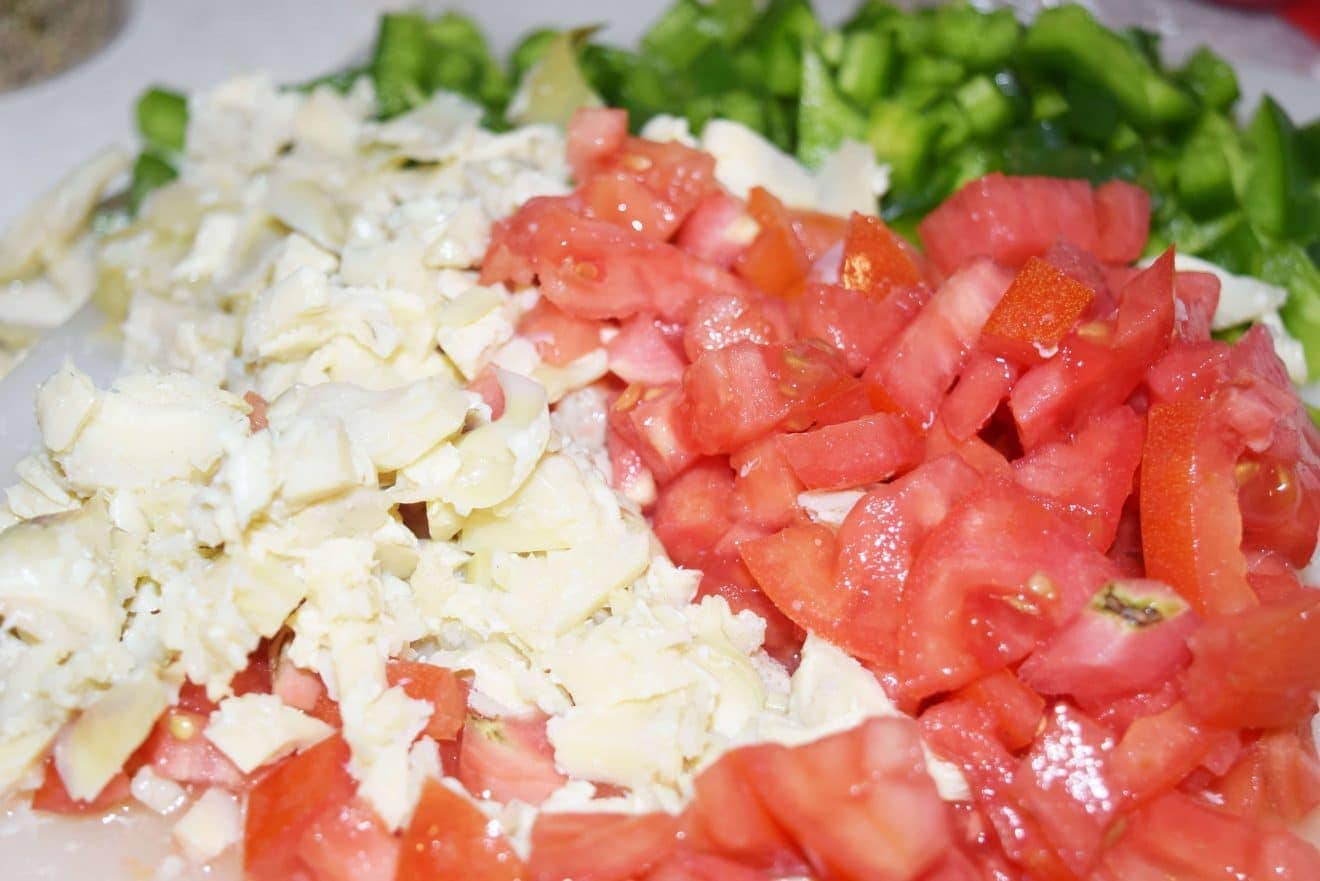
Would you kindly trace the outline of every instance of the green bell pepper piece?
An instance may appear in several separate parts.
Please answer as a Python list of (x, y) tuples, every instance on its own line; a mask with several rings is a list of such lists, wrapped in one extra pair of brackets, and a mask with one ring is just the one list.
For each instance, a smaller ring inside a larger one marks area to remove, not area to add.
[(991, 70), (1009, 61), (1018, 43), (1020, 28), (1012, 10), (1002, 8), (989, 12), (982, 12), (967, 4), (951, 4), (939, 7), (934, 16), (931, 32), (931, 43), (935, 49), (974, 71)]
[(954, 93), (954, 99), (963, 112), (972, 132), (981, 137), (989, 137), (1004, 129), (1011, 123), (1014, 112), (1013, 103), (987, 75), (980, 74), (960, 86)]
[(128, 201), (130, 213), (136, 215), (148, 194), (178, 178), (178, 172), (168, 160), (150, 150), (144, 150), (137, 158), (134, 164), (128, 192)]
[(1192, 53), (1177, 74), (1177, 79), (1192, 92), (1197, 95), (1204, 104), (1211, 109), (1223, 112), (1229, 110), (1240, 95), (1239, 84), (1233, 67), (1220, 56), (1207, 47), (1202, 46)]
[(179, 93), (154, 86), (142, 94), (137, 101), (135, 112), (138, 130), (150, 148), (166, 153), (183, 151), (188, 120), (187, 98)]
[(878, 31), (866, 30), (846, 35), (838, 72), (838, 86), (841, 93), (861, 106), (865, 106), (888, 91), (893, 81), (895, 50), (892, 34)]
[(377, 39), (371, 63), (371, 72), (376, 92), (379, 115), (384, 119), (403, 113), (426, 99), (425, 80), (427, 62), (426, 20), (422, 15), (414, 13), (390, 13), (381, 16)]
[(802, 59), (802, 80), (799, 98), (797, 124), (797, 156), (809, 167), (816, 167), (844, 138), (864, 139), (866, 132), (866, 119), (837, 93), (828, 68), (814, 49), (806, 49)]
[(1309, 195), (1297, 132), (1285, 111), (1271, 97), (1265, 96), (1245, 132), (1248, 157), (1248, 174), (1245, 188), (1241, 194), (1243, 207), (1249, 219), (1264, 234), (1274, 237), (1283, 237), (1298, 231), (1304, 226), (1302, 214)]
[(1294, 243), (1285, 243), (1274, 248), (1266, 255), (1261, 268), (1261, 278), (1288, 290), (1289, 297), (1280, 311), (1281, 317), (1289, 332), (1301, 342), (1305, 351), (1309, 378), (1320, 376), (1320, 271), (1302, 248)]

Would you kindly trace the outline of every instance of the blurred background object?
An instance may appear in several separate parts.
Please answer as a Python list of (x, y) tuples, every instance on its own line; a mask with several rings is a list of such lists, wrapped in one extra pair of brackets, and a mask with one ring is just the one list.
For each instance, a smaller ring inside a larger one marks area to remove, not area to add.
[(0, 5), (0, 92), (55, 75), (78, 64), (97, 52), (116, 35), (124, 20), (127, 0), (5, 0)]

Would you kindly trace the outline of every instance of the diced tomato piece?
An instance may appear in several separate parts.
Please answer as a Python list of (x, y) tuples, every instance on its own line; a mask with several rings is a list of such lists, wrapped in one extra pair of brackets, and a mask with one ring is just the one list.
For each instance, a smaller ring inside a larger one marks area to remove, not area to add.
[(230, 688), (235, 696), (255, 693), (262, 694), (270, 694), (272, 689), (272, 662), (269, 641), (263, 639), (249, 657), (247, 666), (236, 673), (230, 683)]
[(1042, 256), (1043, 260), (1092, 291), (1094, 296), (1082, 319), (1088, 321), (1112, 317), (1117, 304), (1110, 287), (1109, 277), (1105, 267), (1092, 252), (1085, 251), (1066, 241), (1058, 241)]
[(1228, 379), (1231, 350), (1227, 344), (1214, 340), (1198, 342), (1179, 341), (1173, 344), (1158, 361), (1151, 366), (1147, 374), (1146, 382), (1152, 404), (1172, 402), (1182, 397), (1209, 398), (1219, 386)]
[(950, 514), (926, 540), (911, 569), (903, 595), (906, 622), (899, 639), (903, 696), (914, 703), (932, 694), (958, 687), (1024, 657), (1087, 601), (1098, 588), (1117, 574), (1112, 563), (1093, 549), (1075, 528), (1033, 502), (1022, 489), (993, 480)]
[(1151, 204), (1150, 196), (1144, 189), (1122, 180), (1111, 180), (1096, 188), (1094, 195), (1098, 240), (1094, 252), (1104, 261), (1116, 263), (1130, 263), (1142, 255), (1149, 235)]
[(1182, 307), (1175, 319), (1175, 328), (1180, 339), (1196, 342), (1208, 341), (1211, 337), (1212, 321), (1219, 302), (1221, 282), (1214, 273), (1179, 271), (1175, 277), (1175, 295)]
[(674, 209), (626, 170), (594, 174), (578, 187), (575, 196), (582, 204), (586, 216), (612, 223), (657, 241), (666, 241), (680, 225), (681, 221)]
[(243, 394), (243, 401), (251, 407), (248, 416), (250, 433), (254, 434), (268, 427), (268, 402), (257, 392), (249, 390)]
[(1208, 621), (1190, 638), (1193, 660), (1184, 680), (1187, 703), (1197, 717), (1209, 723), (1229, 727), (1280, 728), (1308, 718), (1316, 710), (1312, 695), (1320, 686), (1320, 654), (1314, 650), (1320, 635), (1320, 592), (1309, 591), (1288, 600)]
[(1173, 403), (1153, 406), (1148, 413), (1147, 434), (1143, 451), (1140, 494), (1143, 553), (1149, 575), (1172, 585), (1200, 612), (1208, 614), (1237, 612), (1257, 604), (1247, 580), (1245, 560), (1241, 550), (1242, 525), (1238, 507), (1233, 457), (1215, 425), (1215, 409), (1213, 403), (1184, 398)]
[(729, 460), (734, 471), (733, 496), (733, 510), (737, 519), (748, 522), (767, 530), (777, 530), (787, 525), (794, 519), (798, 511), (797, 497), (805, 488), (795, 474), (775, 437), (768, 436), (735, 453)]
[(661, 812), (640, 815), (593, 813), (543, 813), (538, 816), (532, 831), (532, 844), (528, 870), (531, 881), (626, 881), (645, 876), (650, 869), (664, 860), (674, 850), (679, 830), (678, 817)]
[(780, 435), (778, 442), (795, 474), (808, 489), (837, 489), (860, 486), (880, 481), (916, 465), (921, 459), (924, 447), (921, 437), (901, 417), (881, 412), (849, 422), (832, 425), (806, 432)]
[(1063, 339), (1086, 311), (1095, 295), (1092, 290), (1040, 258), (1032, 257), (1024, 265), (994, 308), (982, 329), (981, 347), (992, 354), (1011, 359), (1023, 364), (1039, 363), (1054, 353)]
[(860, 381), (846, 377), (841, 380), (839, 392), (816, 408), (811, 415), (811, 423), (819, 427), (849, 423), (872, 415), (876, 412), (871, 403), (870, 390)]
[(620, 150), (628, 136), (628, 111), (613, 108), (583, 107), (575, 111), (570, 121), (567, 132), (567, 152), (569, 164), (576, 178), (581, 181), (591, 176), (602, 162)]
[(648, 507), (656, 501), (657, 489), (654, 476), (630, 441), (624, 438), (619, 431), (612, 427), (607, 431), (606, 444), (611, 466), (611, 486), (642, 508)]
[(843, 288), (876, 298), (884, 297), (892, 287), (914, 287), (924, 282), (920, 271), (908, 254), (897, 242), (894, 235), (878, 217), (855, 212), (849, 217), (840, 272), (840, 284)]
[(616, 335), (607, 345), (610, 369), (627, 383), (641, 383), (647, 385), (662, 385), (681, 382), (685, 361), (675, 345), (665, 333), (658, 321), (651, 315), (639, 314), (624, 322)]
[(1217, 881), (1226, 877), (1265, 878), (1295, 881), (1320, 877), (1320, 854), (1313, 846), (1283, 830), (1259, 826), (1250, 821), (1218, 809), (1200, 799), (1172, 791), (1131, 815), (1119, 839), (1104, 858), (1112, 878), (1139, 881), (1174, 878), (1184, 881)]
[(1178, 674), (1191, 660), (1187, 639), (1200, 622), (1184, 600), (1168, 586), (1153, 580), (1113, 580), (1096, 593), (1079, 614), (1028, 657), (1017, 671), (1025, 682), (1042, 694), (1073, 696), (1082, 706), (1096, 706), (1118, 696), (1145, 691)]
[(966, 686), (956, 692), (956, 697), (970, 701), (986, 709), (996, 720), (996, 730), (1007, 749), (1014, 751), (1021, 749), (1034, 741), (1042, 726), (1046, 704), (1043, 698), (1009, 670), (999, 670)]
[(504, 411), (505, 402), (503, 389), (495, 372), (488, 366), (468, 383), (468, 390), (477, 393), (485, 404), (490, 408), (492, 420), (500, 419)]
[(602, 322), (569, 315), (546, 299), (539, 299), (534, 307), (520, 318), (517, 328), (518, 334), (532, 341), (543, 360), (553, 365), (563, 366), (601, 347)]
[(946, 811), (926, 770), (917, 729), (908, 719), (874, 718), (851, 730), (791, 749), (777, 746), (758, 748), (745, 757), (750, 778), (767, 809), (798, 845), (817, 875), (847, 881), (897, 881), (915, 878), (939, 862), (952, 840)]
[(1062, 862), (1080, 877), (1084, 877), (1098, 859), (1109, 824), (1119, 808), (1111, 767), (1113, 739), (1110, 733), (1076, 709), (1059, 703), (1046, 716), (1046, 726), (1027, 755), (1021, 761), (1008, 791), (1018, 804), (1037, 821)]
[(993, 446), (976, 434), (961, 441), (951, 435), (938, 417), (928, 430), (926, 438), (928, 461), (947, 455), (956, 455), (983, 476), (1013, 480), (1014, 472), (1004, 452)]
[(1095, 252), (1099, 243), (1096, 204), (1090, 187), (1085, 181), (1032, 177), (1010, 177), (993, 173), (965, 185), (931, 213), (919, 225), (920, 238), (933, 262), (943, 273), (950, 273), (977, 257), (988, 257), (1007, 266), (1021, 266), (1030, 257), (1042, 255), (1061, 238), (1086, 251)]
[(1304, 589), (1296, 570), (1283, 558), (1274, 552), (1257, 550), (1247, 554), (1247, 576), (1249, 584), (1259, 600), (1266, 605), (1290, 599)]
[(1116, 789), (1131, 805), (1143, 803), (1173, 788), (1204, 761), (1225, 738), (1237, 742), (1232, 733), (1201, 724), (1192, 717), (1184, 703), (1179, 702), (1162, 711), (1138, 717), (1129, 725), (1114, 750), (1111, 761)]
[(339, 807), (322, 812), (309, 826), (298, 845), (297, 853), (316, 881), (394, 881), (399, 857), (400, 843), (371, 808), (355, 800)]
[(410, 698), (429, 702), (434, 709), (423, 734), (438, 741), (455, 739), (467, 720), (467, 684), (451, 670), (434, 664), (393, 659), (386, 664), (387, 681), (391, 686), (400, 685)]
[(789, 209), (787, 213), (794, 232), (812, 264), (823, 258), (825, 254), (842, 246), (848, 229), (848, 221), (839, 215), (805, 209)]
[(1011, 278), (1003, 269), (988, 261), (978, 261), (960, 270), (943, 284), (915, 318), (893, 340), (867, 370), (864, 381), (879, 385), (914, 423), (924, 428), (931, 424), (941, 400), (966, 362), (987, 318), (1009, 285)]
[(1275, 731), (1266, 733), (1246, 748), (1238, 761), (1212, 788), (1226, 809), (1254, 820), (1292, 826), (1307, 817), (1320, 803), (1320, 764), (1317, 760), (1313, 741), (1308, 744), (1294, 731)]
[(1051, 508), (1083, 529), (1096, 549), (1104, 552), (1112, 545), (1125, 501), (1132, 492), (1135, 474), (1142, 455), (1143, 421), (1128, 406), (1121, 406), (1099, 415), (1070, 440), (1044, 444), (1012, 464), (1018, 481)]
[(608, 417), (610, 425), (640, 457), (643, 464), (661, 484), (667, 483), (699, 458), (693, 437), (689, 432), (689, 423), (683, 412), (684, 398), (678, 387), (655, 387), (631, 386), (615, 400)]
[(734, 271), (764, 293), (779, 296), (787, 295), (803, 283), (811, 267), (811, 259), (793, 227), (792, 220), (782, 203), (762, 187), (753, 187), (749, 195), (748, 209), (760, 227), (757, 236), (735, 261)]
[[(902, 620), (902, 597), (910, 566), (927, 535), (943, 520), (954, 505), (979, 485), (982, 478), (957, 456), (944, 456), (927, 462), (909, 474), (864, 496), (847, 515), (837, 535), (838, 553), (834, 593), (848, 598), (843, 615), (829, 619), (830, 606), (802, 624), (828, 637), (857, 656), (891, 669), (896, 662), (896, 643)], [(798, 607), (805, 612), (813, 611), (814, 595)]]
[(488, 719), (470, 715), (462, 733), (457, 777), (471, 793), (503, 802), (516, 798), (534, 806), (538, 805), (568, 780), (555, 766), (553, 751), (546, 734), (546, 717), (535, 715), (525, 718)]
[(682, 251), (727, 270), (732, 268), (738, 257), (754, 238), (757, 229), (743, 202), (722, 190), (718, 189), (709, 193), (700, 201), (679, 230), (674, 241)]
[(911, 321), (932, 294), (926, 286), (892, 289), (883, 300), (878, 301), (864, 294), (834, 285), (808, 284), (797, 304), (799, 337), (823, 340), (839, 351), (851, 373), (860, 374), (873, 360), (878, 352), (904, 327)]
[(694, 361), (704, 353), (721, 349), (738, 342), (765, 344), (787, 341), (793, 337), (784, 303), (761, 295), (713, 294), (701, 299), (683, 333), (683, 348), (688, 358)]
[(760, 799), (748, 772), (757, 751), (764, 751), (767, 747), (750, 747), (727, 753), (700, 773), (694, 781), (694, 796), (686, 812), (691, 846), (696, 849), (720, 854), (750, 866), (786, 875), (805, 871), (802, 855)]
[(774, 535), (743, 542), (738, 546), (741, 557), (758, 586), (782, 612), (799, 625), (829, 638), (838, 627), (851, 601), (850, 595), (835, 589), (832, 574), (835, 552), (834, 533), (825, 525), (805, 522), (790, 525)]
[(470, 800), (448, 789), (436, 779), (425, 782), (420, 800), (410, 824), (402, 836), (396, 881), (524, 881), (528, 876), (526, 868), (507, 840), (491, 835), (489, 820)]
[(941, 405), (938, 419), (956, 440), (965, 441), (977, 434), (989, 421), (1009, 393), (1018, 375), (1017, 368), (1004, 359), (980, 353), (974, 355)]
[(732, 515), (734, 484), (734, 476), (728, 465), (717, 459), (690, 468), (661, 491), (653, 515), (653, 528), (671, 558), (681, 565), (696, 567), (734, 524)]
[(681, 851), (646, 876), (646, 881), (771, 881), (766, 874), (723, 857), (702, 853), (690, 853)]
[(71, 815), (100, 814), (109, 811), (130, 799), (130, 780), (124, 771), (117, 772), (95, 797), (86, 801), (73, 798), (68, 792), (59, 774), (52, 757), (48, 757), (45, 763), (42, 784), (32, 793), (31, 806), (33, 810), (49, 813)]
[(240, 791), (248, 785), (249, 779), (203, 734), (209, 720), (206, 716), (175, 708), (165, 711), (146, 741), (135, 754), (136, 759), (151, 766), (160, 776), (179, 783), (221, 787), (233, 791)]
[(249, 794), (245, 818), (244, 845), (244, 872), (254, 881), (285, 881), (306, 868), (297, 851), (305, 833), (324, 812), (348, 803), (357, 786), (347, 770), (350, 749), (342, 738), (336, 735), (276, 764), (271, 771), (258, 781)]

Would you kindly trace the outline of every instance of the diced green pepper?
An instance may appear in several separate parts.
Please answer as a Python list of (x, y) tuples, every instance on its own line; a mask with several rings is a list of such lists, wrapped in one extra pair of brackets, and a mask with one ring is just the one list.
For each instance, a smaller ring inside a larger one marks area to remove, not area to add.
[(1261, 276), (1267, 281), (1287, 289), (1290, 295), (1279, 313), (1290, 333), (1302, 343), (1306, 355), (1308, 376), (1312, 378), (1320, 376), (1320, 271), (1302, 248), (1293, 243), (1286, 243), (1273, 249), (1266, 256), (1261, 269)]
[(862, 114), (849, 105), (836, 91), (828, 69), (816, 51), (809, 49), (804, 52), (802, 60), (802, 80), (798, 107), (797, 132), (798, 138), (797, 155), (808, 167), (814, 167), (845, 138), (863, 139), (866, 133), (866, 121)]
[(982, 74), (974, 77), (958, 88), (954, 95), (955, 100), (964, 113), (972, 132), (981, 137), (991, 136), (1007, 127), (1013, 116), (1013, 103), (988, 76)]
[(1196, 112), (1196, 103), (1191, 97), (1157, 71), (1142, 53), (1122, 37), (1104, 28), (1083, 8), (1074, 4), (1043, 9), (1027, 30), (1021, 45), (1025, 57), (1031, 62), (1062, 76), (1076, 76), (1107, 90), (1123, 109), (1125, 118), (1140, 130), (1152, 130), (1185, 121)]
[(184, 148), (188, 118), (187, 99), (183, 94), (154, 86), (139, 97), (136, 107), (136, 119), (139, 132), (150, 147), (161, 152), (181, 152)]
[(866, 137), (879, 161), (890, 164), (892, 178), (896, 186), (915, 186), (924, 169), (938, 129), (937, 125), (919, 111), (897, 101), (880, 101), (872, 106)]
[(1121, 108), (1106, 90), (1086, 80), (1073, 79), (1066, 82), (1064, 94), (1067, 109), (1060, 120), (1071, 133), (1088, 142), (1099, 145), (1106, 143), (1120, 123)]
[(133, 167), (131, 180), (128, 193), (129, 212), (136, 214), (147, 196), (153, 191), (178, 178), (178, 172), (170, 162), (149, 150), (144, 150), (137, 158)]
[(678, 0), (665, 10), (641, 39), (641, 50), (672, 70), (683, 70), (701, 53), (714, 43), (717, 36), (701, 26), (705, 15), (701, 4), (695, 0)]
[(935, 49), (960, 62), (971, 70), (984, 71), (998, 67), (1007, 62), (1016, 47), (1019, 37), (1019, 25), (1011, 10), (1003, 8), (984, 13), (967, 4), (951, 4), (937, 8), (933, 22), (930, 40)]
[(1248, 175), (1245, 189), (1241, 194), (1243, 207), (1249, 219), (1261, 232), (1274, 237), (1284, 236), (1302, 226), (1299, 209), (1309, 196), (1296, 130), (1286, 113), (1271, 97), (1265, 96), (1247, 128), (1245, 138), (1248, 151)]
[(895, 51), (892, 34), (867, 30), (850, 34), (846, 37), (838, 72), (838, 87), (843, 94), (863, 107), (887, 92), (892, 82), (895, 57)]
[(1209, 48), (1202, 46), (1193, 52), (1178, 73), (1178, 80), (1199, 97), (1204, 104), (1213, 110), (1226, 111), (1236, 102), (1240, 93), (1236, 73), (1230, 64)]
[(1232, 170), (1225, 149), (1222, 133), (1217, 130), (1212, 116), (1200, 123), (1182, 146), (1177, 169), (1177, 193), (1189, 212), (1198, 217), (1216, 216), (1234, 207), (1237, 201)]
[(376, 92), (379, 115), (384, 119), (404, 112), (421, 103), (427, 97), (424, 83), (427, 61), (426, 19), (422, 15), (414, 13), (390, 13), (381, 16), (378, 34), (371, 64), (371, 70)]

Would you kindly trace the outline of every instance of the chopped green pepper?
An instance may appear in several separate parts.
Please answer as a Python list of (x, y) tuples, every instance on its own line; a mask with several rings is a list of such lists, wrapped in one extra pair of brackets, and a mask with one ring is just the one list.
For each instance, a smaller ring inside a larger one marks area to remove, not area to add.
[(825, 63), (814, 50), (809, 49), (804, 52), (802, 60), (802, 81), (798, 109), (798, 140), (797, 155), (808, 167), (814, 167), (845, 138), (863, 139), (866, 132), (866, 119), (837, 94)]
[(1306, 356), (1308, 377), (1320, 377), (1320, 271), (1302, 248), (1291, 242), (1274, 248), (1265, 256), (1260, 275), (1267, 281), (1287, 289), (1290, 295), (1279, 313), (1288, 331), (1302, 343)]
[(141, 95), (136, 106), (136, 118), (138, 129), (149, 147), (166, 153), (183, 151), (188, 119), (187, 99), (182, 94), (154, 86)]
[(1227, 110), (1239, 97), (1239, 86), (1235, 71), (1223, 58), (1208, 48), (1203, 46), (1192, 53), (1177, 75), (1180, 82), (1197, 95), (1206, 106), (1217, 111)]
[(178, 177), (178, 172), (170, 162), (150, 150), (144, 150), (137, 158), (134, 164), (128, 194), (129, 211), (136, 215), (149, 193), (171, 182)]
[(390, 13), (382, 16), (371, 64), (371, 70), (376, 92), (379, 113), (382, 118), (388, 118), (402, 113), (421, 103), (425, 98), (424, 82), (427, 60), (426, 19), (418, 13)]

